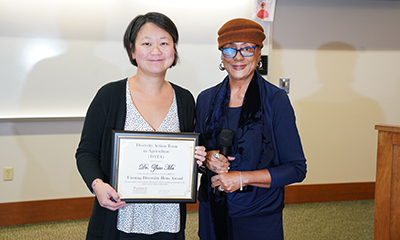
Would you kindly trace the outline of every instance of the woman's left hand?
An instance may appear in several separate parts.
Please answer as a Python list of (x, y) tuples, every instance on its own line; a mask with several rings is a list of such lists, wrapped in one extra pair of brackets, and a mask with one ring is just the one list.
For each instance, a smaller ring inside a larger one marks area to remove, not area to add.
[(199, 167), (202, 166), (205, 160), (206, 154), (207, 154), (206, 152), (206, 148), (203, 146), (196, 146), (195, 149), (195, 158), (197, 161), (197, 163)]
[(223, 191), (228, 193), (236, 191), (240, 188), (240, 175), (239, 171), (229, 171), (231, 172), (221, 173), (211, 178), (211, 184), (212, 188), (218, 187), (218, 191)]
[(230, 171), (225, 173), (221, 173), (211, 178), (211, 187), (213, 188), (217, 187), (221, 191), (227, 192), (228, 193), (236, 191), (240, 189), (240, 187), (244, 188), (246, 186), (252, 186), (265, 188), (269, 188), (271, 185), (271, 177), (270, 173), (268, 169), (261, 169), (263, 170), (245, 171)]

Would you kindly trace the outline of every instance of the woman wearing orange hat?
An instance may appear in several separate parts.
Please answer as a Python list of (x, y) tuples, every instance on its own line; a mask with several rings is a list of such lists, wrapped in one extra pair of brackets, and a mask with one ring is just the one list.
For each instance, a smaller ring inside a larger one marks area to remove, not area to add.
[[(306, 162), (296, 124), (294, 112), (286, 92), (268, 82), (256, 71), (261, 55), (261, 50), (265, 37), (262, 26), (255, 22), (250, 20), (239, 18), (227, 22), (218, 31), (218, 47), (221, 52), (221, 61), (220, 69), (227, 71), (228, 75), (221, 83), (200, 93), (197, 100), (197, 115), (196, 132), (200, 132), (202, 136), (202, 145), (206, 146), (207, 156), (203, 164), (207, 169), (202, 176), (199, 194), (199, 237), (204, 240), (215, 239), (283, 239), (282, 212), (284, 205), (284, 187), (289, 184), (302, 181), (306, 175)], [(221, 147), (224, 136), (219, 136), (228, 129), (233, 133), (232, 143)]]

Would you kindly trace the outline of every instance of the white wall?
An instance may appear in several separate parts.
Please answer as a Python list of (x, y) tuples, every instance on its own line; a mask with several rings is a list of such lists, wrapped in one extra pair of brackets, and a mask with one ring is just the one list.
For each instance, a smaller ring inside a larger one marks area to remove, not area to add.
[(392, 1), (321, 1), (311, 0), (305, 1), (286, 0), (279, 1), (274, 26), (270, 80), (276, 83), (279, 77), (291, 77), (291, 89), (290, 96), (297, 115), (298, 125), (308, 162), (308, 176), (304, 183), (330, 183), (375, 181), (377, 140), (377, 131), (373, 129), (377, 123), (400, 124), (400, 34), (397, 29), (400, 24), (400, 3)]
[(84, 116), (88, 105), (98, 88), (105, 83), (133, 75), (136, 69), (131, 65), (122, 43), (123, 35), (127, 26), (136, 15), (154, 11), (162, 12), (171, 18), (178, 27), (180, 38), (178, 49), (180, 56), (180, 64), (168, 72), (167, 79), (187, 87), (196, 95), (203, 89), (219, 81), (225, 75), (217, 69), (220, 59), (216, 43), (217, 31), (222, 24), (231, 18), (251, 16), (253, 4), (249, 4), (249, 0), (229, 1), (217, 1), (207, 0), (200, 2), (177, 0), (168, 1), (124, 0), (101, 0), (73, 1), (61, 0), (57, 1), (45, 0), (28, 1), (20, 0), (12, 1), (0, 0), (0, 60), (1, 64), (0, 99), (0, 118), (43, 117), (67, 117)]
[[(168, 79), (190, 89), (195, 96), (203, 89), (219, 82), (226, 75), (217, 69), (220, 59), (216, 44), (217, 30), (226, 21), (235, 17), (250, 17), (252, 8), (249, 0), (235, 1), (180, 1), (115, 0), (61, 1), (40, 0), (34, 1), (0, 1), (0, 97), (0, 162), (0, 168), (14, 166), (14, 181), (0, 181), (0, 202), (6, 202), (90, 196), (76, 169), (74, 155), (82, 125), (82, 121), (11, 121), (6, 118), (83, 116), (87, 106), (96, 90), (105, 82), (132, 75), (136, 69), (130, 66), (122, 45), (121, 37), (130, 20), (138, 14), (150, 11), (160, 11), (171, 17), (178, 27), (181, 39), (178, 48), (181, 60), (180, 64), (168, 72)], [(269, 80), (277, 85), (279, 77), (291, 77), (290, 97), (296, 112), (299, 128), (308, 162), (308, 174), (305, 184), (375, 181), (375, 173), (377, 132), (373, 129), (376, 123), (400, 124), (400, 70), (398, 66), (400, 59), (400, 33), (396, 30), (400, 23), (400, 3), (388, 1), (314, 1), (278, 0), (272, 37), (272, 52), (265, 48), (264, 52), (270, 55)], [(71, 105), (68, 97), (54, 98), (50, 101), (28, 98), (31, 90), (41, 91), (43, 80), (50, 88), (42, 94), (54, 92), (56, 97), (70, 87), (72, 83), (77, 85), (71, 91), (78, 91), (81, 87), (87, 90), (83, 93), (73, 95), (77, 103)], [(40, 80), (32, 84), (30, 79)], [(268, 24), (262, 24), (268, 30)]]

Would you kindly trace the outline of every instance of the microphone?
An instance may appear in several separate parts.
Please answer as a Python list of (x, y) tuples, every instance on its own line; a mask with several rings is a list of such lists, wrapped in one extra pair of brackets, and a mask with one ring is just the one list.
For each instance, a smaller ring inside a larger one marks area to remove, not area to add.
[[(220, 154), (224, 155), (226, 157), (229, 155), (230, 147), (232, 144), (232, 142), (234, 134), (231, 130), (227, 129), (223, 129), (221, 132), (220, 137)], [(221, 195), (221, 191), (218, 190), (218, 187), (217, 187), (213, 189), (215, 194), (219, 196)]]
[(230, 146), (232, 145), (232, 142), (234, 134), (231, 130), (227, 129), (223, 129), (221, 132), (220, 137), (220, 153), (226, 157), (229, 155)]

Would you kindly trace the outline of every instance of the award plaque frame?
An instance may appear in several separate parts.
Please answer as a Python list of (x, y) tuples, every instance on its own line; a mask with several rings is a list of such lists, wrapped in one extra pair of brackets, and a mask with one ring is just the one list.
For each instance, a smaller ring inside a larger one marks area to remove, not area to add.
[(111, 186), (117, 191), (120, 196), (121, 200), (128, 202), (155, 203), (181, 202), (192, 203), (196, 203), (197, 187), (197, 165), (194, 156), (199, 137), (198, 133), (141, 132), (127, 131), (118, 131), (114, 130), (112, 134), (112, 155), (111, 178)]

